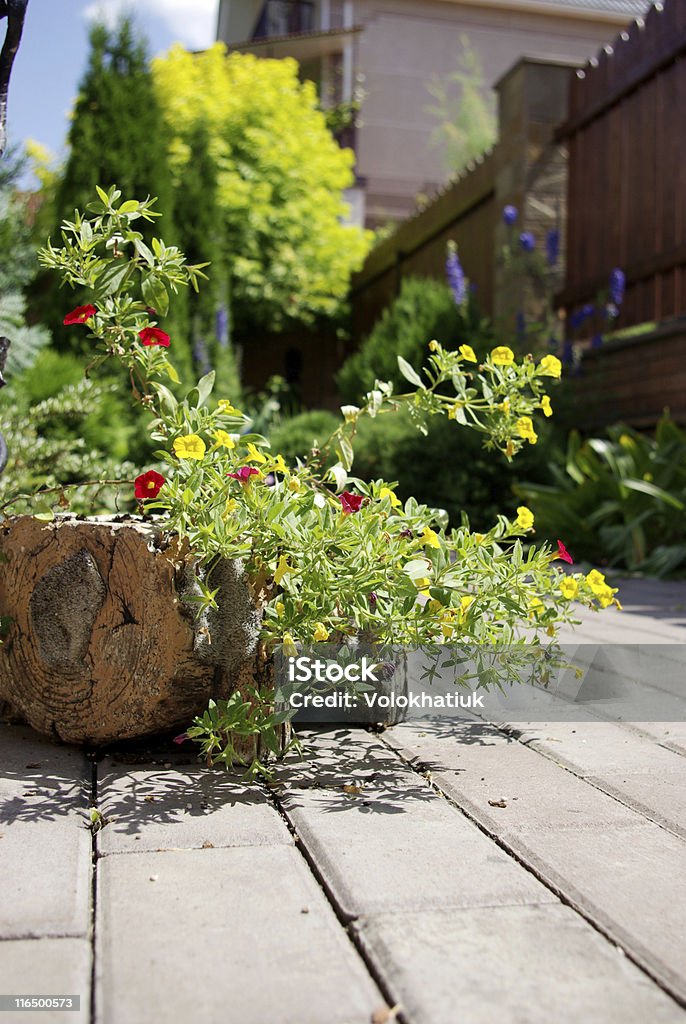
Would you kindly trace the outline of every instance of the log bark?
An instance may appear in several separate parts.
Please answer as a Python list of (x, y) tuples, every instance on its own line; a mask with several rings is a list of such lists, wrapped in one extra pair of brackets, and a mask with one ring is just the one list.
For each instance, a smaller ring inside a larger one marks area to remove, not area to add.
[(0, 707), (4, 701), (34, 728), (68, 742), (99, 745), (188, 726), (194, 715), (202, 711), (210, 698), (226, 698), (240, 684), (266, 671), (259, 645), (260, 607), (239, 562), (224, 560), (212, 571), (211, 588), (219, 587), (219, 610), (196, 618), (195, 606), (183, 600), (197, 587), (195, 560), (186, 545), (154, 524), (128, 517), (82, 520), (67, 515), (48, 523), (26, 516), (6, 519), (0, 527), (0, 614), (7, 625), (0, 651)]

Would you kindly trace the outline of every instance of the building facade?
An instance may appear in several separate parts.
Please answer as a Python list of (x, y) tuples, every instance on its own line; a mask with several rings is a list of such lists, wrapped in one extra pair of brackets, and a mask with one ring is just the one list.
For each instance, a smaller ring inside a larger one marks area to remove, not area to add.
[(353, 220), (373, 228), (402, 220), (412, 212), (419, 196), (431, 197), (452, 175), (435, 135), (440, 120), (432, 112), (432, 84), (445, 80), (458, 69), (465, 39), (481, 64), (484, 85), (491, 88), (521, 55), (582, 63), (650, 7), (648, 0), (220, 0), (217, 35), (231, 49), (271, 58), (293, 57), (300, 62), (302, 76), (316, 81), (324, 107), (361, 103), (353, 122), (341, 132), (340, 141), (356, 151), (357, 186), (348, 195)]

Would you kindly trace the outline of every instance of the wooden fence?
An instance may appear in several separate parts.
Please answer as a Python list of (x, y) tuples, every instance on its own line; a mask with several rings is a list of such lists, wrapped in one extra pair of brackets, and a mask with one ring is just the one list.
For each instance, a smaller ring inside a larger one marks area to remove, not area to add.
[(567, 278), (560, 302), (568, 311), (593, 300), (599, 291), (606, 288), (611, 270), (617, 266), (626, 273), (627, 289), (621, 312), (621, 327), (686, 315), (686, 37), (686, 0), (665, 0), (632, 25), (585, 67), (572, 75), (568, 122), (557, 131), (557, 139), (567, 143), (569, 155), (567, 255)]

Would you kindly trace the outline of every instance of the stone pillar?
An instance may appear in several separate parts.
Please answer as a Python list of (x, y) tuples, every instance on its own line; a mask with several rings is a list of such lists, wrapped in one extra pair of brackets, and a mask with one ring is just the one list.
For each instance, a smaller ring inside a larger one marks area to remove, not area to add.
[[(522, 56), (495, 85), (498, 96), (499, 141), (495, 151), (496, 170), (495, 183), (496, 204), (499, 212), (495, 241), (495, 277), (494, 320), (503, 336), (514, 333), (517, 314), (523, 311), (529, 324), (544, 316), (543, 281), (530, 281), (536, 267), (545, 267), (545, 238), (551, 227), (560, 231), (559, 260), (555, 271), (544, 270), (548, 283), (558, 290), (564, 271), (564, 256), (566, 217), (567, 162), (565, 146), (555, 142), (554, 130), (566, 120), (570, 76), (577, 63), (541, 60)], [(519, 253), (519, 235), (525, 231), (535, 234), (539, 259), (525, 260), (515, 256), (515, 263), (506, 265), (502, 250), (511, 241), (513, 252)], [(519, 215), (515, 225), (508, 231), (499, 213), (507, 204), (516, 207)]]

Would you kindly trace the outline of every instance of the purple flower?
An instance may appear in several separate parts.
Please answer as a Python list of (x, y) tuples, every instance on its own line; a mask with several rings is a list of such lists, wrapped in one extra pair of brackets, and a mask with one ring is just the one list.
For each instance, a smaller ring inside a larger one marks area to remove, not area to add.
[(594, 304), (588, 302), (582, 309), (582, 313), (584, 318), (589, 318), (593, 316), (595, 312), (595, 308)]
[(599, 348), (602, 346), (603, 342), (602, 334), (596, 333), (593, 337), (591, 341), (591, 348)]
[(457, 254), (456, 248), (451, 247), (446, 258), (446, 275), (448, 283), (453, 295), (455, 302), (458, 307), (464, 303), (466, 296), (466, 286), (465, 275)]
[(518, 215), (518, 211), (516, 207), (512, 205), (506, 205), (503, 209), (503, 220), (506, 226), (512, 226), (516, 222)]
[(566, 340), (563, 345), (562, 352), (562, 362), (569, 366), (574, 362), (574, 353), (573, 344), (570, 340)]
[(621, 305), (624, 298), (626, 283), (626, 278), (624, 272), (619, 268), (615, 268), (610, 275), (609, 288), (609, 293), (611, 301), (617, 306)]
[(218, 342), (222, 348), (227, 348), (229, 339), (229, 319), (228, 310), (222, 306), (217, 311), (215, 329)]
[(546, 243), (547, 261), (549, 266), (552, 267), (556, 266), (559, 256), (560, 232), (555, 228), (548, 231), (546, 238)]
[(524, 232), (520, 234), (519, 240), (522, 251), (529, 253), (534, 251), (536, 244), (534, 235), (530, 232)]

